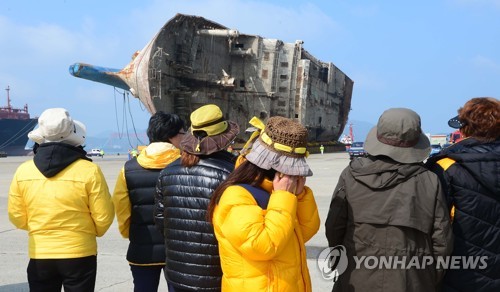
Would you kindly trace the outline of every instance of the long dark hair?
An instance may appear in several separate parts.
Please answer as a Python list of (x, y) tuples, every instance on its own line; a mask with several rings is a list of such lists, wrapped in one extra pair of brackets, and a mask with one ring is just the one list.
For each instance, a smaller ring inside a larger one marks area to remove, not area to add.
[(262, 169), (255, 165), (245, 160), (242, 164), (237, 167), (215, 190), (212, 195), (210, 202), (208, 206), (207, 221), (212, 222), (214, 210), (220, 199), (220, 198), (227, 187), (237, 184), (249, 184), (253, 186), (260, 186), (265, 178), (272, 180), (274, 179), (274, 174), (276, 173), (273, 169), (269, 170)]

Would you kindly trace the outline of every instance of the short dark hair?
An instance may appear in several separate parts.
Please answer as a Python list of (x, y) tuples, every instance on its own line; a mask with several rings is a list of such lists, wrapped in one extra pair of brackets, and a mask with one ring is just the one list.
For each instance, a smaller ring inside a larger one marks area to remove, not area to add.
[(175, 114), (169, 114), (162, 111), (158, 111), (150, 117), (147, 133), (150, 143), (157, 142), (169, 142), (169, 139), (175, 136), (183, 129), (185, 124), (183, 120), (179, 116)]
[(497, 99), (489, 97), (479, 97), (477, 98), (473, 98), (465, 103), (463, 107), (458, 110), (459, 116), (459, 120), (464, 124), (461, 128), (461, 132), (467, 137), (473, 137), (484, 142), (490, 142), (500, 138), (500, 101)]

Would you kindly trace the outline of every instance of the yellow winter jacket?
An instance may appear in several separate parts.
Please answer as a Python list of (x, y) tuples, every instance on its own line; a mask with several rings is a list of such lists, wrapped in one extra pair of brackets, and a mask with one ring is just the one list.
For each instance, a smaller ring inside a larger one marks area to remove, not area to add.
[(18, 167), (10, 186), (8, 204), (9, 220), (18, 228), (29, 231), (29, 257), (35, 259), (52, 259), (85, 257), (97, 254), (96, 236), (102, 236), (108, 229), (114, 219), (114, 210), (108, 187), (100, 169), (96, 164), (80, 158), (52, 177), (47, 178), (39, 171), (32, 160), (25, 162)]
[(223, 272), (222, 285), (222, 291), (235, 291), (239, 292), (248, 291), (311, 291), (311, 282), (307, 266), (305, 244), (319, 229), (320, 221), (316, 203), (311, 190), (306, 186), (303, 192), (297, 196), (286, 191), (272, 191), (272, 182), (266, 180), (261, 187), (271, 193), (267, 210), (262, 210), (257, 204), (251, 193), (244, 188), (238, 185), (227, 187), (214, 211), (213, 222), (215, 234), (219, 243), (219, 250)]

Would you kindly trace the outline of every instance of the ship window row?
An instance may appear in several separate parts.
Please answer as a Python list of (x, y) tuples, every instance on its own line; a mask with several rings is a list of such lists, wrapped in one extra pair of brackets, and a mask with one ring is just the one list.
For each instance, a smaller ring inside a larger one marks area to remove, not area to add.
[[(261, 78), (263, 79), (267, 79), (268, 77), (268, 71), (267, 69), (263, 69), (261, 73)], [(281, 75), (280, 76), (280, 80), (286, 80), (288, 79), (288, 75), (284, 74), (283, 74)]]

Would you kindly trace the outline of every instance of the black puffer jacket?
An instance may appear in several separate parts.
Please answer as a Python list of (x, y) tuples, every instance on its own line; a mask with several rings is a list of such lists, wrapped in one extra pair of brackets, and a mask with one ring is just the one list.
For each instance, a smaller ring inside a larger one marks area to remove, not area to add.
[(428, 167), (438, 174), (444, 185), (449, 205), (455, 207), (454, 217), (452, 225), (455, 237), (453, 255), (462, 256), (489, 257), (486, 261), (487, 265), (486, 269), (477, 269), (463, 270), (451, 269), (447, 271), (444, 281), (444, 291), (500, 291), (500, 140), (489, 143), (482, 143), (474, 139), (469, 138), (451, 146), (427, 163)]
[(206, 220), (207, 209), (212, 193), (219, 184), (224, 181), (234, 168), (234, 156), (226, 151), (221, 151), (208, 156), (201, 156), (200, 162), (195, 166), (188, 168), (182, 166), (179, 159), (167, 166), (160, 174), (157, 186), (157, 196), (155, 202), (156, 213), (164, 208), (164, 217), (163, 224), (157, 221), (157, 227), (164, 229), (166, 257), (166, 267), (165, 271), (168, 282), (178, 288), (196, 291), (220, 291), (222, 274), (217, 241), (214, 234), (212, 225)]
[(161, 233), (155, 229), (153, 218), (154, 196), (156, 182), (161, 169), (147, 169), (142, 167), (135, 157), (125, 163), (124, 169), (124, 173), (128, 190), (131, 207), (131, 211), (129, 235), (130, 242), (127, 253), (127, 260), (134, 264), (153, 264), (164, 263), (165, 255), (164, 241)]

